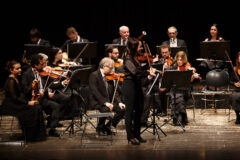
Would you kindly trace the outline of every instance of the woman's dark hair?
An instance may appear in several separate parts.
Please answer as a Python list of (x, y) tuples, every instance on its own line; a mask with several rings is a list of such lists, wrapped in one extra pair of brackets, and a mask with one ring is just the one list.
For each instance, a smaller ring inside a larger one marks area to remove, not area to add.
[[(54, 62), (56, 54), (59, 52), (60, 48), (56, 47), (53, 47), (50, 53), (48, 58), (49, 64), (50, 65), (52, 65), (53, 61)], [(60, 63), (62, 62), (58, 62), (56, 63)]]
[(30, 38), (41, 38), (41, 34), (39, 30), (37, 28), (33, 28), (32, 30), (31, 28), (29, 35), (30, 33)]
[(137, 55), (137, 51), (139, 43), (139, 40), (136, 38), (132, 38), (128, 40), (127, 46), (127, 50), (128, 54), (132, 57), (135, 57)]
[(15, 60), (10, 60), (12, 61), (8, 61), (6, 64), (6, 65), (5, 69), (10, 72), (13, 68), (14, 70), (14, 65), (20, 63)]

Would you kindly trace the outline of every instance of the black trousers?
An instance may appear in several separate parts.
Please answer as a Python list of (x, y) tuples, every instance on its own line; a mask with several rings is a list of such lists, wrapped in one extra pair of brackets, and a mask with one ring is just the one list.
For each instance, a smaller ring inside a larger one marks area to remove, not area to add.
[(143, 109), (143, 94), (140, 83), (139, 85), (138, 83), (140, 82), (136, 82), (132, 80), (124, 80), (123, 85), (123, 89), (122, 87), (123, 92), (123, 96), (126, 107), (125, 122), (127, 134), (127, 139), (136, 138), (140, 137), (140, 132), (141, 126), (140, 122)]
[(54, 101), (50, 100), (46, 98), (44, 98), (41, 102), (42, 107), (43, 105), (43, 111), (44, 109), (45, 113), (50, 114), (51, 118), (50, 128), (52, 129), (56, 128), (56, 124), (60, 123), (59, 122), (59, 114), (61, 107), (62, 106), (58, 103)]
[[(111, 124), (117, 125), (122, 118), (123, 118), (125, 113), (125, 109), (121, 109), (118, 105), (119, 104), (114, 104), (113, 111), (114, 112), (116, 113), (113, 118), (111, 118), (107, 124), (106, 124), (105, 124), (107, 117), (99, 118), (98, 124), (97, 126), (97, 130), (103, 130), (105, 126), (106, 125), (108, 127), (110, 127)], [(105, 106), (99, 106), (101, 107), (97, 107), (100, 112), (103, 113), (107, 112), (111, 112), (109, 108)]]

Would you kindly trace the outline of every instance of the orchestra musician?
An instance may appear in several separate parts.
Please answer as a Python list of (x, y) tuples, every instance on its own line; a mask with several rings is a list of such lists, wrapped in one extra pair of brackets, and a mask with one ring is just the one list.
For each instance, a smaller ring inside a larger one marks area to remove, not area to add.
[(119, 51), (117, 47), (113, 46), (109, 46), (108, 48), (107, 46), (106, 52), (109, 58), (113, 59), (114, 60), (114, 64), (115, 72), (118, 73), (122, 73), (123, 71), (123, 60), (119, 58)]
[[(185, 104), (188, 99), (190, 95), (190, 90), (188, 89), (177, 89), (176, 92), (176, 108), (174, 102), (174, 97), (172, 89), (170, 91), (170, 103), (173, 119), (173, 124), (177, 126), (181, 124), (178, 123), (178, 121), (184, 126), (185, 124), (186, 126), (188, 122), (186, 108)], [(180, 51), (176, 53), (175, 60), (176, 62), (171, 69), (174, 70), (181, 70), (179, 71), (188, 70), (192, 70), (193, 72), (192, 79), (191, 77), (191, 82), (193, 82), (195, 78), (196, 79), (200, 79), (200, 75), (196, 73), (196, 69), (192, 67), (188, 61), (186, 53), (184, 51)]]
[(98, 135), (111, 135), (112, 133), (110, 127), (111, 125), (116, 128), (116, 127), (119, 122), (123, 117), (125, 113), (125, 104), (122, 103), (118, 93), (117, 89), (115, 93), (116, 96), (114, 98), (114, 93), (116, 85), (116, 83), (114, 84), (113, 80), (107, 80), (106, 77), (108, 74), (112, 74), (114, 67), (114, 61), (108, 57), (105, 57), (100, 61), (98, 69), (90, 75), (89, 80), (89, 104), (91, 108), (98, 109), (101, 113), (108, 112), (114, 112), (116, 113), (112, 119), (110, 119), (105, 125), (106, 117), (100, 118), (96, 129)]
[(46, 130), (44, 125), (44, 121), (42, 111), (42, 107), (37, 100), (27, 100), (23, 95), (21, 82), (19, 78), (21, 74), (21, 67), (20, 63), (14, 60), (10, 61), (8, 61), (7, 64), (6, 68), (10, 73), (8, 79), (6, 80), (5, 87), (5, 99), (3, 100), (2, 107), (3, 112), (4, 112), (17, 117), (20, 123), (23, 135), (26, 139), (26, 141), (41, 141), (46, 140)]
[(142, 67), (137, 57), (142, 55), (141, 50), (142, 52), (142, 44), (139, 40), (135, 38), (130, 38), (127, 44), (127, 48), (128, 52), (127, 55), (124, 60), (124, 73), (125, 75), (123, 83), (123, 87), (122, 89), (124, 101), (126, 105), (126, 109), (125, 122), (127, 134), (127, 140), (133, 145), (138, 145), (141, 143), (143, 143), (147, 141), (140, 136), (140, 131), (141, 127), (140, 122), (143, 109), (143, 93), (142, 88), (143, 82), (149, 78), (150, 78), (155, 75), (154, 70), (155, 69), (150, 69), (150, 75), (148, 76), (149, 73), (145, 70)]
[(168, 32), (169, 40), (163, 42), (162, 44), (166, 44), (170, 46), (171, 47), (177, 47), (186, 46), (186, 44), (184, 40), (180, 39), (177, 38), (178, 32), (176, 27), (174, 26), (172, 26), (168, 28)]
[(113, 44), (127, 45), (127, 43), (130, 38), (130, 36), (129, 38), (130, 34), (129, 27), (128, 26), (124, 26), (124, 25), (119, 28), (119, 33), (120, 37), (113, 40), (112, 43)]
[(51, 46), (50, 42), (47, 40), (45, 40), (41, 38), (41, 34), (39, 30), (36, 28), (32, 28), (30, 31), (29, 36), (30, 34), (30, 39), (32, 44), (35, 44), (41, 46)]
[(238, 52), (236, 58), (236, 66), (234, 67), (234, 71), (232, 71), (230, 79), (230, 83), (235, 87), (235, 89), (231, 97), (232, 106), (235, 111), (236, 115), (236, 119), (235, 124), (240, 124), (240, 114), (239, 116), (240, 110), (240, 79), (239, 81), (240, 77), (240, 52)]
[[(46, 58), (38, 54), (39, 55), (33, 55), (31, 61), (31, 65), (32, 67), (27, 70), (23, 75), (22, 77), (22, 81), (24, 92), (26, 95), (28, 99), (39, 99), (40, 103), (43, 107), (43, 111), (44, 110), (46, 114), (50, 114), (49, 125), (50, 129), (48, 133), (49, 133), (49, 136), (53, 136), (58, 137), (59, 135), (55, 129), (59, 123), (59, 113), (60, 109), (62, 106), (58, 103), (50, 99), (53, 95), (49, 93), (48, 95), (48, 91), (47, 86), (49, 86), (49, 82), (51, 82), (47, 80), (51, 79), (47, 76), (41, 78), (40, 74), (46, 66), (47, 65)], [(60, 83), (56, 84), (52, 83), (51, 87), (56, 88), (65, 83)], [(37, 88), (36, 90), (32, 88), (35, 81), (37, 84)], [(37, 94), (34, 93), (36, 92)]]

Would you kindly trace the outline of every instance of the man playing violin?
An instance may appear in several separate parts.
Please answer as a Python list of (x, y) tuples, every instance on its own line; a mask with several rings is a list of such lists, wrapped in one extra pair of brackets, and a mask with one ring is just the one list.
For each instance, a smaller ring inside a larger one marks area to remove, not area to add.
[[(28, 99), (29, 99), (33, 98), (32, 95), (33, 92), (32, 87), (33, 82), (36, 81), (38, 82), (38, 91), (35, 91), (39, 93), (37, 97), (34, 97), (34, 99), (39, 99), (41, 105), (42, 105), (45, 112), (50, 114), (50, 124), (49, 136), (53, 136), (58, 137), (59, 135), (56, 130), (55, 127), (56, 129), (57, 124), (59, 124), (59, 111), (61, 107), (62, 106), (58, 103), (50, 99), (51, 95), (48, 94), (48, 89), (45, 87), (49, 85), (48, 77), (41, 77), (40, 74), (46, 66), (46, 58), (38, 54), (39, 55), (33, 55), (31, 61), (31, 65), (32, 67), (27, 70), (23, 75), (22, 79), (22, 83), (24, 90), (25, 93)], [(63, 84), (53, 84), (52, 86), (56, 87)]]
[(100, 61), (98, 69), (90, 75), (89, 80), (89, 87), (90, 91), (89, 96), (89, 104), (91, 108), (98, 109), (101, 113), (108, 112), (112, 112), (112, 111), (116, 113), (112, 119), (106, 124), (105, 125), (106, 118), (100, 118), (96, 130), (99, 135), (107, 135), (112, 134), (111, 129), (110, 131), (110, 126), (116, 127), (119, 122), (123, 117), (125, 113), (125, 104), (122, 103), (118, 93), (117, 89), (115, 93), (116, 96), (114, 96), (115, 87), (116, 87), (113, 80), (109, 80), (109, 81), (105, 78), (107, 74), (111, 74), (113, 73), (114, 65), (114, 61), (108, 57), (105, 57)]
[(119, 58), (119, 51), (117, 47), (113, 46), (109, 46), (106, 50), (106, 52), (109, 58), (112, 58), (110, 59), (114, 60), (114, 65), (115, 71), (116, 73), (123, 72), (123, 60)]

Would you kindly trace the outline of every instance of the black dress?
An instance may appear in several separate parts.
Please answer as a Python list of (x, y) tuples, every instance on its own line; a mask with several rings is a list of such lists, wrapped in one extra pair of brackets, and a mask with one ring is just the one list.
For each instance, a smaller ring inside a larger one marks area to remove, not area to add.
[(14, 78), (10, 77), (6, 80), (5, 87), (5, 97), (6, 97), (3, 101), (2, 108), (3, 112), (17, 117), (20, 123), (24, 136), (26, 136), (26, 141), (38, 141), (45, 140), (46, 138), (46, 131), (44, 125), (44, 121), (42, 112), (42, 108), (40, 105), (30, 106), (28, 105), (28, 101), (23, 98), (23, 94), (21, 94), (21, 86)]
[(132, 57), (128, 56), (127, 56), (124, 61), (124, 71), (125, 75), (122, 89), (124, 101), (126, 105), (126, 109), (125, 120), (127, 135), (127, 139), (138, 138), (140, 137), (140, 131), (141, 127), (140, 123), (141, 117), (143, 111), (143, 107), (144, 101), (143, 103), (144, 98), (142, 88), (143, 82), (146, 78), (148, 74), (148, 72), (143, 70), (143, 69)]

